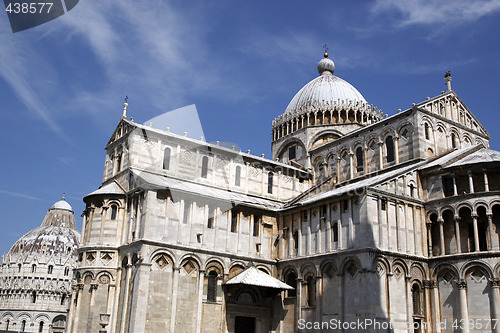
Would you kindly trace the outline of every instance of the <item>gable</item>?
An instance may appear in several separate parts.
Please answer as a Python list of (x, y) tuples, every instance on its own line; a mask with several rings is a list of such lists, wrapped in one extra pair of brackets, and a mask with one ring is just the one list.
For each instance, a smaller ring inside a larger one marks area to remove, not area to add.
[(117, 126), (107, 144), (106, 147), (108, 146), (122, 137), (133, 130), (136, 127), (132, 125), (129, 122), (122, 119)]
[(489, 137), (489, 135), (487, 131), (462, 101), (454, 91), (449, 91), (436, 97), (427, 99), (426, 101), (422, 102), (417, 105), (420, 108), (445, 118), (460, 125)]

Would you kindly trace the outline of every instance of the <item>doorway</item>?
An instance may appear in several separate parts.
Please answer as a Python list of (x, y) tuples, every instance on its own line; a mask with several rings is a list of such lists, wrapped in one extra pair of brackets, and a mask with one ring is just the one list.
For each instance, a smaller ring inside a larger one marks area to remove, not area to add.
[(235, 328), (234, 332), (237, 333), (255, 333), (256, 322), (256, 318), (252, 317), (236, 316), (235, 319)]

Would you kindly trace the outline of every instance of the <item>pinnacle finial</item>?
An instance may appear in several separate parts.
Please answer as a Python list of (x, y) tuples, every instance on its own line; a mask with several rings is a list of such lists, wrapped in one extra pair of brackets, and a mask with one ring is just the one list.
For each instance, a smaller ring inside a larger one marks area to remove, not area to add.
[(327, 58), (328, 56), (328, 48), (327, 44), (324, 44), (323, 47), (325, 52), (324, 53), (324, 57)]
[(126, 96), (125, 99), (124, 107), (123, 112), (122, 119), (127, 119), (126, 112), (127, 112), (128, 102), (128, 96)]
[(444, 76), (445, 81), (447, 85), (447, 90), (450, 91), (452, 90), (451, 85), (452, 78), (451, 75), (450, 71), (447, 71)]
[(65, 201), (65, 193), (63, 193), (62, 200), (63, 201)]

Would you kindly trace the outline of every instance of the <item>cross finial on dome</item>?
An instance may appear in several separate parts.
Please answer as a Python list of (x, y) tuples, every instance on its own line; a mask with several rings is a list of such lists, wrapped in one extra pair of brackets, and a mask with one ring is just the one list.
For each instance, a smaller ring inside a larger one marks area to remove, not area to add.
[(328, 57), (328, 53), (326, 52), (328, 52), (328, 48), (327, 44), (324, 44), (323, 47), (325, 52), (324, 53), (324, 57), (326, 58)]

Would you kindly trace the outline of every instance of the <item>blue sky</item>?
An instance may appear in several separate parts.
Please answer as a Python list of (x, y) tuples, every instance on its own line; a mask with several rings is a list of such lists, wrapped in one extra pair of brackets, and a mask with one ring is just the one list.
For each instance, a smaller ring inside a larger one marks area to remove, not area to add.
[(0, 185), (0, 222), (4, 230), (0, 235), (0, 253), (6, 253), (17, 238), (40, 224), (47, 210), (65, 191), (67, 200), (74, 208), (78, 228), (81, 227), (82, 198), (100, 186), (104, 162), (104, 147), (120, 118), (124, 96), (129, 95), (128, 115), (140, 123), (167, 111), (190, 104), (196, 104), (207, 141), (233, 142), (257, 155), (264, 153), (270, 158), (271, 120), (283, 112), (296, 92), (317, 74), (316, 65), (323, 55), (322, 44), (328, 44), (330, 57), (337, 64), (335, 73), (355, 86), (368, 101), (390, 115), (445, 90), (444, 73), (450, 69), (453, 77), (452, 87), (492, 136), (491, 148), (500, 150), (500, 134), (497, 102), (500, 88), (500, 0), (410, 1), (385, 0), (363, 1), (160, 1), (96, 1), (82, 0), (75, 8), (63, 16), (39, 27), (14, 34), (10, 30), (6, 13), (0, 14), (0, 90), (2, 125), (0, 140), (2, 181)]

